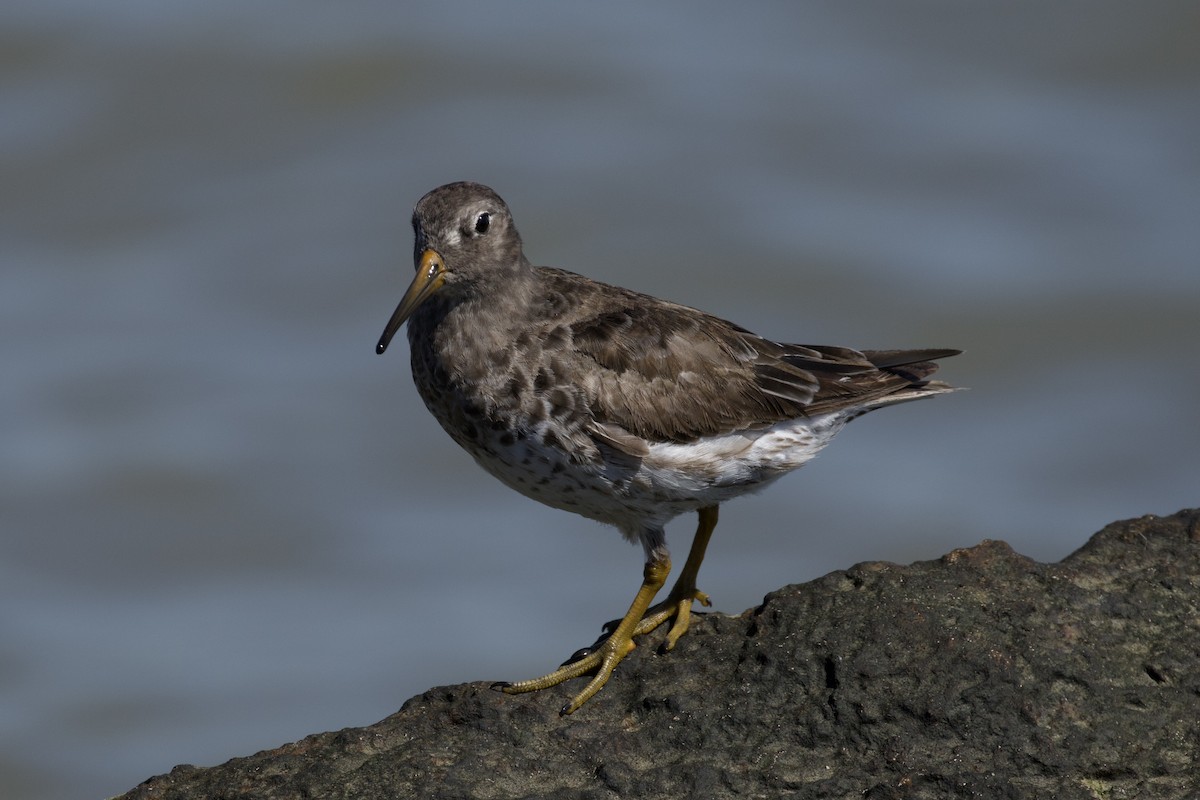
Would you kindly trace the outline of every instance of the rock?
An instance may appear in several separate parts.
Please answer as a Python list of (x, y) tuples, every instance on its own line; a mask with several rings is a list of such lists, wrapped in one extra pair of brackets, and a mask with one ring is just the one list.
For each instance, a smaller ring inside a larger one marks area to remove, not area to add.
[(209, 769), (181, 766), (130, 791), (124, 798), (597, 798), (639, 797), (890, 798), (1051, 798), (1198, 797), (1200, 787), (1200, 509), (1161, 518), (1152, 516), (1111, 524), (1061, 563), (1039, 565), (994, 540), (909, 566), (869, 562), (769, 594), (761, 605), (738, 616), (701, 615), (674, 651), (663, 656), (644, 644), (625, 660), (605, 690), (571, 717), (556, 713), (578, 684), (523, 696), (506, 696), (479, 682), (431, 689), (376, 725), (322, 734)]

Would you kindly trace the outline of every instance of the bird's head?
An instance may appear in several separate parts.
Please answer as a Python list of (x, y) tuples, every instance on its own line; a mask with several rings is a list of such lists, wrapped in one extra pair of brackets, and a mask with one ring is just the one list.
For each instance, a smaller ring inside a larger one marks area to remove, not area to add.
[(512, 273), (529, 267), (522, 250), (522, 243), (506, 203), (490, 187), (470, 182), (458, 182), (445, 185), (431, 191), (418, 201), (413, 213), (415, 276), (389, 321), (377, 345), (377, 353), (383, 353), (399, 328), (423, 302), (438, 293), (465, 296), (495, 281), (508, 279)]

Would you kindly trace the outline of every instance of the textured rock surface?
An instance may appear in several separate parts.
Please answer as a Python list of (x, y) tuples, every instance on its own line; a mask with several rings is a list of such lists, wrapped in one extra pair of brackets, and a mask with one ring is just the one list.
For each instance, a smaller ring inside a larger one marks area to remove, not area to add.
[(703, 615), (673, 653), (661, 657), (645, 644), (627, 659), (602, 693), (571, 717), (556, 714), (578, 684), (516, 698), (497, 693), (483, 683), (436, 688), (408, 701), (400, 711), (372, 726), (322, 734), (213, 768), (181, 766), (130, 791), (125, 798), (615, 798), (619, 797), (910, 798), (1111, 798), (1200, 796), (1200, 509), (1164, 518), (1150, 517), (1111, 524), (1061, 563), (1039, 565), (996, 541), (909, 566), (870, 562), (768, 595), (762, 605), (737, 617)]

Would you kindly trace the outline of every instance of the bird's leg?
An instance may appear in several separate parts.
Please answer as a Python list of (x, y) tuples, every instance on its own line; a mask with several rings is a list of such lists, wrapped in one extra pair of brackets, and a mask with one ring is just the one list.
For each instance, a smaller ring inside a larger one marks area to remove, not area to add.
[(698, 509), (699, 523), (686, 562), (666, 599), (648, 610), (633, 632), (636, 637), (654, 630), (673, 616), (674, 621), (660, 650), (664, 652), (672, 649), (683, 634), (688, 630), (693, 600), (708, 608), (711, 604), (708, 596), (696, 588), (696, 580), (709, 541), (718, 521), (718, 505)]
[(613, 630), (579, 660), (573, 661), (542, 677), (515, 683), (501, 683), (494, 686), (509, 694), (542, 690), (594, 671), (591, 681), (560, 712), (569, 715), (581, 706), (604, 686), (621, 660), (635, 648), (632, 639), (654, 597), (664, 584), (671, 568), (671, 561), (665, 553), (645, 563), (642, 585), (628, 611)]

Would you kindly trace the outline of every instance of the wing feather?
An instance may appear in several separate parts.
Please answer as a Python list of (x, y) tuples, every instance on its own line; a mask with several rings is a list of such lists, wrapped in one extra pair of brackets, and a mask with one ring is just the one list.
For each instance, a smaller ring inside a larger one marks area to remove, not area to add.
[(565, 271), (541, 268), (551, 294), (568, 293), (574, 302), (557, 305), (557, 323), (569, 331), (569, 345), (560, 355), (571, 363), (571, 372), (581, 377), (593, 419), (593, 436), (632, 455), (641, 450), (628, 436), (647, 442), (687, 442), (702, 437), (768, 426), (783, 420), (859, 406), (920, 383), (937, 367), (931, 360), (956, 353), (948, 350), (859, 351), (843, 347), (784, 344), (765, 339), (739, 326), (697, 310), (626, 290), (588, 281)]

